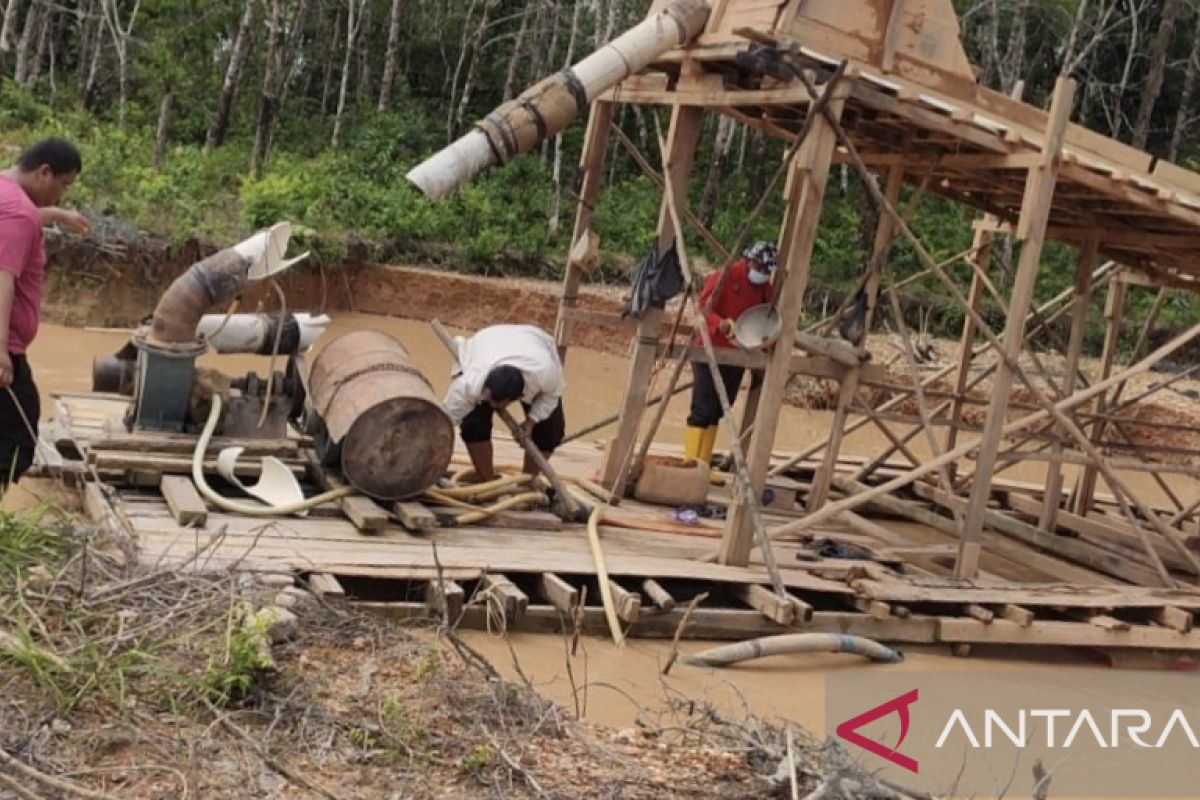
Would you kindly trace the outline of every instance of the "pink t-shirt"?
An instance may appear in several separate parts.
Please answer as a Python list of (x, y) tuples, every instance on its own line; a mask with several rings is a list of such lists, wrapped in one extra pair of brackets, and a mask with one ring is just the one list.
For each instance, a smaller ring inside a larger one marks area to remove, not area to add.
[(0, 176), (0, 270), (13, 274), (15, 291), (9, 322), (8, 339), (8, 351), (13, 354), (24, 354), (37, 332), (44, 289), (44, 278), (46, 262), (42, 224), (36, 207), (22, 188), (11, 180)]

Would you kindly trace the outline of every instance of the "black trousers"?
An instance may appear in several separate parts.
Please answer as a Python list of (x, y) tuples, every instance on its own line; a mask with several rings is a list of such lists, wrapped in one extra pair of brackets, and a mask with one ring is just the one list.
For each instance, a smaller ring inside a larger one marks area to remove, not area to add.
[[(565, 436), (565, 419), (561, 398), (550, 417), (532, 426), (531, 439), (539, 450), (546, 453), (553, 452), (561, 443)], [(494, 410), (489, 404), (481, 403), (463, 419), (460, 428), (461, 437), (464, 443), (469, 444), (490, 441), (492, 432)], [(523, 407), (528, 414), (530, 406), (522, 402)]]
[[(704, 362), (692, 362), (693, 384), (690, 411), (687, 421), (688, 426), (705, 428), (716, 425), (724, 415), (708, 364)], [(744, 373), (746, 368), (730, 365), (720, 365), (718, 370), (730, 404), (735, 402)]]
[(13, 399), (13, 393), (30, 424), (34, 426), (35, 432), (40, 413), (40, 398), (27, 359), (24, 355), (10, 355), (14, 373), (11, 395), (8, 390), (0, 389), (0, 488), (5, 488), (10, 481), (14, 483), (32, 466), (36, 445)]

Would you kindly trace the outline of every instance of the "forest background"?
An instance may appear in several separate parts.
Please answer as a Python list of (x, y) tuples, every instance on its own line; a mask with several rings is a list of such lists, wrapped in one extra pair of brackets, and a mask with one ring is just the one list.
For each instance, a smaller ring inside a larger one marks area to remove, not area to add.
[[(483, 274), (552, 278), (560, 276), (574, 211), (572, 188), (583, 130), (581, 123), (506, 167), (492, 171), (443, 202), (429, 203), (402, 177), (411, 166), (539, 78), (581, 58), (644, 16), (648, 0), (6, 0), (0, 31), (0, 142), (12, 152), (41, 134), (64, 135), (82, 145), (86, 168), (71, 203), (158, 237), (226, 244), (278, 218), (292, 220), (326, 264), (339, 264), (351, 248), (382, 261), (426, 264)], [(1079, 80), (1074, 120), (1193, 169), (1200, 165), (1200, 91), (1200, 5), (1189, 0), (955, 0), (966, 48), (982, 83), (1006, 93), (1023, 80), (1025, 101), (1044, 107), (1058, 74)], [(719, 239), (732, 243), (783, 153), (783, 143), (711, 114), (705, 123), (689, 202)], [(874, 220), (855, 176), (838, 168), (827, 194), (806, 305), (810, 317), (839, 302), (861, 274)], [(649, 244), (661, 196), (621, 149), (613, 148), (594, 225), (602, 239), (604, 266), (593, 279), (622, 282)], [(947, 257), (969, 247), (973, 212), (927, 197), (920, 204), (912, 225), (933, 255)], [(908, 313), (934, 333), (954, 336), (962, 313), (934, 284), (908, 288)], [(622, 105), (616, 121), (645, 153), (653, 154), (667, 111)], [(1073, 252), (1054, 244), (1046, 249), (1037, 293), (1045, 299), (1072, 284)], [(1174, 292), (1158, 319), (1164, 333), (1200, 316), (1200, 301)], [(1134, 332), (1152, 302), (1150, 292), (1132, 291), (1126, 326)], [(783, 208), (776, 195), (755, 233), (774, 240)], [(890, 263), (899, 277), (917, 271), (916, 257), (899, 244)], [(1098, 349), (1103, 326), (1098, 307), (1087, 335), (1089, 348)], [(1012, 259), (1012, 248), (997, 248), (997, 259)]]

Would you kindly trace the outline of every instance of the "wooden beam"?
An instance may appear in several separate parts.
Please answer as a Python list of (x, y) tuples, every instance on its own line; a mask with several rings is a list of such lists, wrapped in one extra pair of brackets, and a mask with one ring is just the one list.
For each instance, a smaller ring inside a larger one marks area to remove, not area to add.
[(638, 621), (641, 611), (641, 599), (639, 595), (626, 589), (610, 578), (609, 583), (616, 609), (617, 616), (625, 623), (633, 623)]
[(366, 533), (373, 533), (381, 530), (386, 526), (389, 519), (388, 512), (368, 497), (360, 495), (352, 495), (338, 499), (339, 506), (344, 515), (350, 520), (359, 531)]
[[(604, 160), (615, 108), (611, 102), (596, 99), (591, 106), (580, 159), (579, 172), (582, 178), (571, 242), (575, 243), (590, 229), (595, 205), (602, 185)], [(566, 269), (555, 329), (555, 337), (559, 350), (560, 358), (565, 362), (570, 336), (570, 321), (565, 312), (576, 307), (582, 273), (580, 267), (572, 262), (568, 262)]]
[(430, 609), (443, 618), (452, 626), (461, 618), (465, 600), (465, 593), (463, 587), (454, 581), (444, 580), (440, 582), (435, 579), (426, 583), (425, 596), (426, 602)]
[(411, 532), (420, 533), (433, 529), (437, 526), (436, 516), (426, 507), (422, 503), (414, 501), (395, 502), (392, 509), (403, 526)]
[(1097, 647), (1119, 647), (1161, 649), (1195, 649), (1200, 642), (1200, 638), (1173, 630), (1146, 626), (1132, 626), (1126, 630), (1109, 630), (1096, 626), (1082, 623), (1039, 620), (1029, 626), (1023, 627), (1007, 620), (996, 620), (988, 625), (973, 619), (939, 618), (938, 640), (948, 642), (988, 644), (1046, 645)]
[(1166, 606), (1155, 611), (1153, 618), (1156, 623), (1165, 627), (1184, 633), (1189, 633), (1193, 627), (1193, 613), (1174, 606)]
[(676, 602), (672, 595), (663, 588), (658, 582), (651, 578), (646, 578), (642, 584), (642, 589), (651, 600), (659, 613), (664, 613), (672, 610), (675, 606)]
[(168, 476), (161, 478), (160, 490), (177, 524), (184, 527), (204, 527), (207, 520), (207, 507), (190, 479), (182, 476)]
[[(1091, 276), (1098, 259), (1098, 244), (1093, 240), (1085, 243), (1079, 251), (1076, 266), (1075, 295), (1070, 333), (1067, 347), (1065, 374), (1063, 380), (1062, 395), (1070, 395), (1075, 388), (1091, 296)], [(1061, 491), (1063, 483), (1062, 467), (1061, 463), (1050, 463), (1047, 468), (1046, 491), (1038, 525), (1043, 531), (1052, 532), (1056, 529), (1056, 519), (1061, 503)], [(1051, 454), (1061, 453), (1064, 445), (1057, 441), (1051, 445)]]
[[(783, 332), (796, 330), (808, 279), (812, 252), (836, 139), (835, 131), (827, 118), (822, 116), (814, 120), (809, 133), (792, 162), (787, 207), (781, 233), (781, 284), (777, 294), (777, 305)], [(747, 461), (751, 490), (757, 497), (761, 495), (770, 461), (782, 404), (791, 373), (792, 340), (784, 335), (771, 348), (761, 390), (760, 412), (751, 440)], [(736, 497), (730, 507), (718, 559), (722, 564), (744, 565), (748, 563), (753, 537), (750, 509), (744, 498)], [(844, 103), (845, 83), (839, 83), (827, 109), (834, 118), (839, 117)]]
[(563, 614), (570, 615), (579, 604), (580, 598), (579, 590), (554, 573), (543, 573), (539, 580), (539, 591), (542, 597)]
[(334, 596), (345, 596), (345, 590), (335, 576), (327, 573), (310, 573), (307, 579), (307, 583), (310, 590), (315, 594), (319, 596), (327, 595)]
[[(1061, 157), (1061, 147), (1073, 100), (1075, 85), (1070, 79), (1060, 78), (1055, 87), (1041, 165), (1030, 172), (1017, 233), (1022, 240), (1021, 252), (1013, 287), (1002, 344), (1006, 354), (1013, 359), (1019, 357), (1024, 341), (1026, 316), (1030, 307)], [(1015, 372), (1006, 359), (999, 365), (993, 380), (991, 400), (980, 441), (980, 447), (976, 460), (976, 474), (989, 475), (993, 471), (1007, 413)], [(964, 521), (961, 543), (955, 570), (956, 576), (970, 578), (977, 574), (982, 545), (983, 516), (989, 487), (985, 481), (975, 481)]]
[(501, 574), (491, 573), (485, 573), (480, 580), (480, 586), (484, 590), (487, 602), (493, 611), (500, 616), (505, 630), (514, 622), (518, 622), (525, 612), (528, 605), (528, 596), (522, 591), (505, 576)]
[[(662, 309), (652, 308), (645, 312), (639, 323), (617, 430), (610, 441), (602, 469), (602, 484), (617, 495), (622, 495), (640, 423), (646, 406), (651, 374), (657, 355), (660, 327), (663, 315)], [(692, 168), (704, 110), (696, 107), (675, 107), (672, 112), (666, 147), (666, 179), (670, 181), (675, 198), (687, 198), (688, 181)], [(674, 240), (676, 232), (664, 197), (659, 217), (657, 239), (659, 253), (665, 252)]]
[(735, 593), (740, 600), (780, 625), (789, 626), (795, 621), (796, 609), (790, 598), (782, 598), (775, 594), (768, 588), (757, 585), (744, 585), (735, 588)]
[(1013, 604), (1005, 604), (1001, 606), (1000, 615), (1003, 619), (1007, 620), (1023, 627), (1029, 627), (1033, 622), (1035, 618), (1035, 613), (1022, 606)]
[[(1126, 294), (1126, 284), (1118, 279), (1110, 283), (1107, 292), (1105, 308), (1106, 332), (1100, 360), (1100, 380), (1107, 379), (1111, 374), (1119, 344)], [(1074, 492), (1074, 509), (1076, 514), (1085, 517), (1092, 507), (1098, 475), (1098, 467), (1089, 464), (1079, 475)], [(1105, 423), (1103, 416), (1107, 408), (1107, 394), (1101, 394), (1092, 405), (1092, 411), (1099, 417), (1094, 424), (1091, 436), (1092, 442), (1099, 444), (1104, 432)]]

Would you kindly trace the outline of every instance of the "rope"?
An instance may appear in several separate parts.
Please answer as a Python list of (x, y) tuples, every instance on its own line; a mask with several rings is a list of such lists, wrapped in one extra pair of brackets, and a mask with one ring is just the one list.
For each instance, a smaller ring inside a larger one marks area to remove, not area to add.
[(279, 321), (276, 328), (268, 369), (268, 375), (262, 407), (256, 426), (260, 430), (264, 423), (271, 404), (271, 399), (274, 377), (274, 367), (282, 338), (282, 334), (287, 313), (286, 297), (276, 280), (272, 278), (270, 282), (280, 301)]
[(46, 451), (53, 452), (50, 447), (39, 438), (36, 428), (30, 421), (11, 386), (6, 386), (5, 389), (9, 395), (33, 441), (35, 450), (40, 445)]

